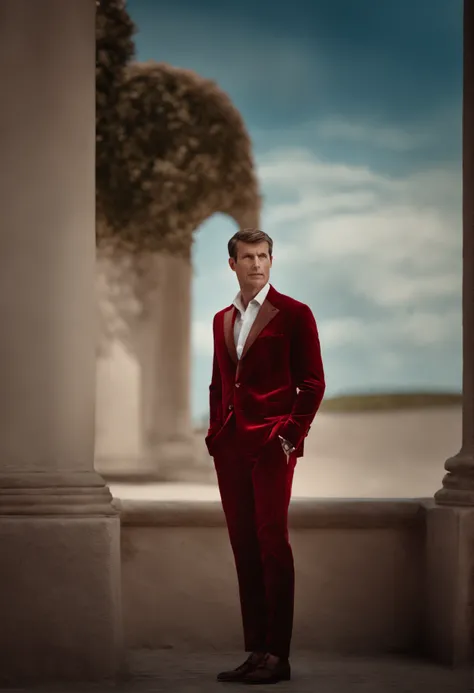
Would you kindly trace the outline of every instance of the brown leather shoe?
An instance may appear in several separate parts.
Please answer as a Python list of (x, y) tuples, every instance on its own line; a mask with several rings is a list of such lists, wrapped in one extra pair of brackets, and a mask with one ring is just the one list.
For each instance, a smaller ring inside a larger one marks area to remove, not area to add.
[(243, 682), (250, 685), (269, 684), (273, 684), (282, 681), (289, 681), (291, 678), (291, 668), (288, 660), (280, 659), (276, 661), (272, 661), (268, 656), (265, 656), (254, 670), (248, 673)]
[(232, 670), (222, 672), (217, 675), (217, 680), (220, 682), (242, 682), (248, 674), (255, 670), (257, 666), (261, 663), (265, 655), (263, 654), (251, 653), (243, 664)]

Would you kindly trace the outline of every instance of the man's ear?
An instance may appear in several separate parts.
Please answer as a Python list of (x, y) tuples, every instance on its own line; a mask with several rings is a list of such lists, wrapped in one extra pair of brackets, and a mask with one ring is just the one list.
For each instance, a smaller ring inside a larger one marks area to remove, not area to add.
[(235, 273), (235, 259), (231, 257), (228, 261), (230, 267)]

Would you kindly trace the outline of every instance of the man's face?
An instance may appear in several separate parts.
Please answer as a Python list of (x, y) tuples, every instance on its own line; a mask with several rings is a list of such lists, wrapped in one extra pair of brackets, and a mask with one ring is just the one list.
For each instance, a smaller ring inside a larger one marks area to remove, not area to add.
[(272, 264), (272, 258), (269, 253), (268, 243), (264, 241), (257, 243), (245, 243), (238, 240), (237, 247), (237, 261), (233, 258), (229, 258), (229, 264), (232, 270), (236, 273), (241, 290), (248, 291), (259, 291), (269, 281), (270, 271)]

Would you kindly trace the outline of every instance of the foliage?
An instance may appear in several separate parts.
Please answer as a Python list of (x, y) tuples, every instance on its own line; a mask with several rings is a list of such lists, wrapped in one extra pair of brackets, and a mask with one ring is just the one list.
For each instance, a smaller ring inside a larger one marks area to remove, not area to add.
[(126, 67), (135, 54), (133, 38), (135, 27), (126, 10), (124, 0), (104, 0), (96, 3), (96, 200), (99, 213), (107, 207), (107, 199), (109, 211), (113, 210), (111, 192), (115, 186), (114, 181), (121, 167), (120, 150), (117, 145), (118, 113), (117, 109), (124, 80)]
[(241, 116), (228, 97), (214, 82), (204, 79), (192, 71), (173, 67), (167, 64), (150, 62), (146, 64), (132, 64), (127, 69), (117, 105), (116, 131), (114, 135), (115, 147), (114, 175), (109, 176), (104, 214), (98, 227), (99, 242), (111, 241), (128, 252), (166, 250), (175, 254), (189, 255), (193, 233), (208, 217), (217, 212), (230, 214), (239, 222), (251, 209), (258, 220), (260, 201), (255, 174), (250, 140)]

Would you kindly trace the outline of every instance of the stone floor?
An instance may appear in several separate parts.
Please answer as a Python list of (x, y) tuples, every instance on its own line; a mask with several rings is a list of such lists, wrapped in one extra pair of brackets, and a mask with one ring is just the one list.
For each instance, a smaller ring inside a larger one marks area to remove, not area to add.
[[(292, 657), (293, 677), (291, 682), (280, 683), (276, 686), (259, 686), (260, 690), (291, 691), (295, 693), (468, 693), (474, 690), (474, 671), (456, 671), (423, 661), (393, 658), (365, 658), (317, 656), (311, 653), (297, 653)], [(241, 653), (185, 654), (172, 651), (137, 651), (130, 656), (131, 678), (115, 686), (98, 684), (43, 687), (33, 689), (45, 693), (160, 693), (215, 693), (227, 690), (235, 691), (245, 689), (241, 684), (220, 684), (215, 681), (216, 670), (233, 667), (242, 659)], [(18, 693), (34, 690), (29, 688), (3, 689), (3, 693), (14, 690)]]

